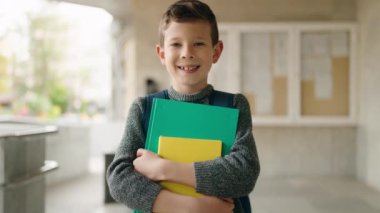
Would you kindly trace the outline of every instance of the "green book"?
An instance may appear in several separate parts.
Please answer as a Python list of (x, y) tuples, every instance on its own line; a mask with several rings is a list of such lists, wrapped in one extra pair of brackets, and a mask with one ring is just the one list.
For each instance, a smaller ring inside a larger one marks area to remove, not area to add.
[(222, 140), (222, 155), (227, 155), (235, 141), (239, 111), (238, 109), (209, 105), (190, 103), (164, 99), (155, 98), (153, 101), (145, 148), (153, 152), (158, 153), (159, 136), (164, 136), (188, 138), (198, 138), (216, 140)]
[[(184, 102), (165, 99), (161, 99), (155, 98), (153, 101), (145, 147), (146, 149), (156, 153), (158, 153), (159, 138), (162, 136), (186, 138), (198, 138), (222, 141), (222, 156), (228, 154), (235, 141), (239, 111), (238, 109), (217, 106), (191, 103)], [(134, 213), (143, 213), (139, 211), (134, 210)]]

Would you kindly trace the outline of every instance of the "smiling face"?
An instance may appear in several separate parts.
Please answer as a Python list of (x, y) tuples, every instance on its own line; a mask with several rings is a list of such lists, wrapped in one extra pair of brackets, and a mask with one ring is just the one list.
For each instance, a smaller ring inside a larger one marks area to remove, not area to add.
[(212, 45), (211, 32), (211, 28), (209, 23), (204, 21), (186, 22), (176, 22), (172, 21), (163, 33), (164, 35), (164, 39), (163, 46), (157, 45), (157, 53), (162, 63), (166, 68), (170, 75), (173, 88), (178, 92), (185, 94), (193, 94), (200, 91), (207, 86), (208, 74), (213, 63), (216, 63), (219, 58), (223, 48), (222, 42), (218, 42), (215, 46)]

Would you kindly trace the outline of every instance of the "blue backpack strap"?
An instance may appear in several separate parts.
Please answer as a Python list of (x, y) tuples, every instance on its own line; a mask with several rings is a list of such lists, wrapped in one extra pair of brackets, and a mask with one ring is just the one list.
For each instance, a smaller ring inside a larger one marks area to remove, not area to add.
[(149, 123), (151, 111), (151, 109), (153, 101), (154, 98), (169, 99), (168, 91), (166, 90), (162, 90), (162, 91), (145, 96), (144, 101), (145, 101), (144, 106), (142, 122), (143, 126), (144, 134), (147, 135)]
[(244, 213), (251, 213), (251, 206), (249, 197), (248, 195), (246, 196), (240, 197), (238, 198), (240, 201), (242, 205), (242, 207), (244, 211)]
[(234, 94), (229, 93), (220, 91), (214, 90), (210, 96), (209, 101), (211, 106), (212, 105), (226, 107), (233, 108), (234, 106), (233, 107)]

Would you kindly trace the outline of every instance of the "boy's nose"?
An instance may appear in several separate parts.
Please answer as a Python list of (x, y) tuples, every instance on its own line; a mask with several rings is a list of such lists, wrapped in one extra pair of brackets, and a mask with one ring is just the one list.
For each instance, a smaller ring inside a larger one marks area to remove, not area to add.
[(192, 47), (184, 47), (181, 54), (181, 58), (186, 59), (193, 59), (194, 57), (194, 55)]

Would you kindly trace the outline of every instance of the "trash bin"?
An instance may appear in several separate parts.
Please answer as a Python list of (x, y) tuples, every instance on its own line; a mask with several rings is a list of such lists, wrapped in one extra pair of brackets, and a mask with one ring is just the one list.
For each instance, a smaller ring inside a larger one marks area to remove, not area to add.
[(104, 203), (111, 203), (116, 202), (112, 197), (110, 194), (108, 185), (106, 176), (106, 172), (108, 167), (113, 160), (115, 154), (113, 153), (106, 153), (105, 156), (105, 165), (104, 186), (104, 192), (105, 196), (104, 199)]

